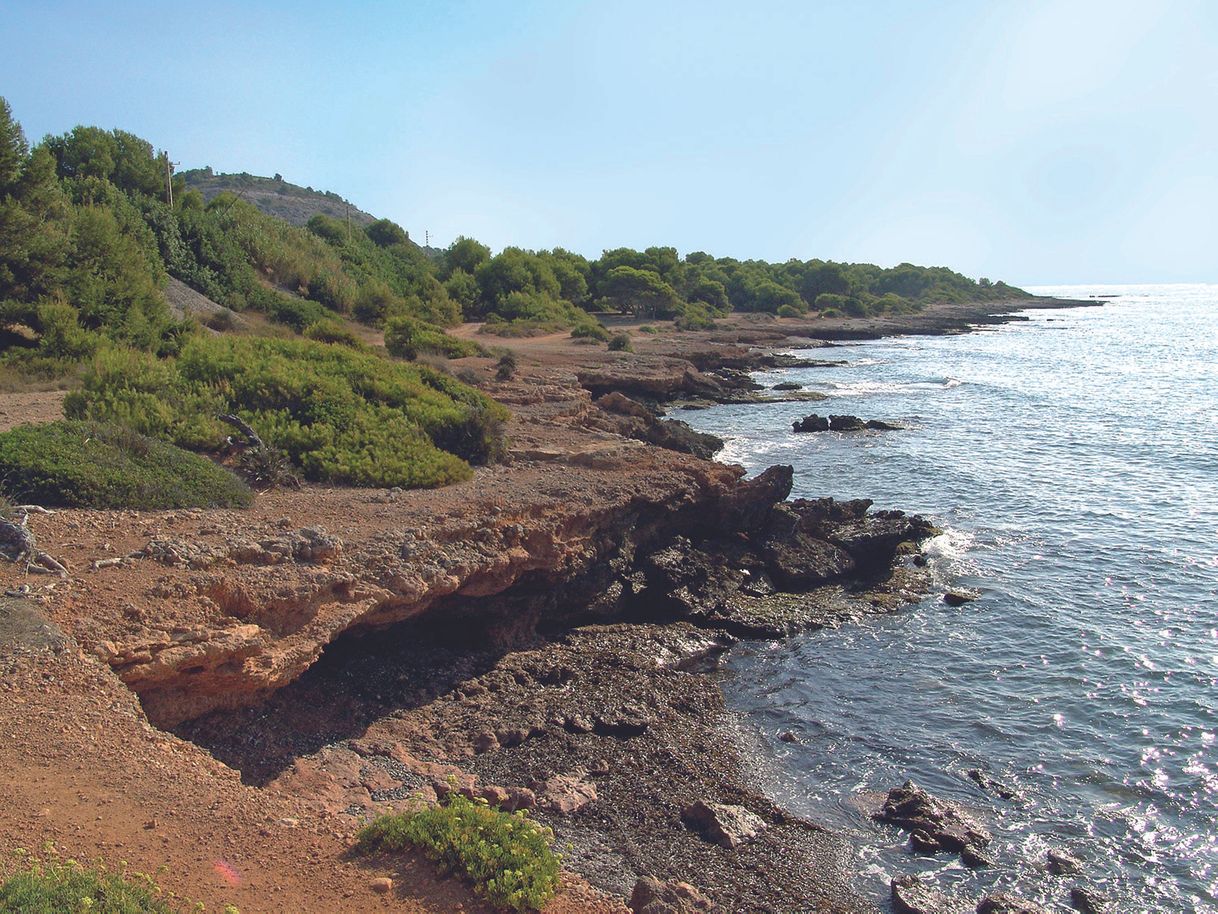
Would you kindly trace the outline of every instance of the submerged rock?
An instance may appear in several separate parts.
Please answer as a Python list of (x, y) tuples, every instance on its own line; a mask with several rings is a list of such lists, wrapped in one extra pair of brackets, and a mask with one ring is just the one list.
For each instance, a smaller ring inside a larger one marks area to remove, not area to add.
[(741, 806), (713, 803), (699, 800), (682, 810), (682, 819), (688, 827), (700, 833), (704, 839), (729, 849), (733, 849), (754, 838), (768, 825), (761, 817)]
[(978, 599), (980, 594), (974, 591), (960, 590), (946, 592), (943, 596), (943, 602), (952, 607), (958, 607)]
[(967, 776), (983, 789), (1003, 799), (1010, 800), (1018, 799), (1021, 795), (1017, 789), (994, 778), (977, 767), (966, 771)]
[(1083, 914), (1107, 914), (1112, 909), (1107, 899), (1097, 891), (1089, 887), (1080, 885), (1072, 887), (1070, 893), (1071, 905)]

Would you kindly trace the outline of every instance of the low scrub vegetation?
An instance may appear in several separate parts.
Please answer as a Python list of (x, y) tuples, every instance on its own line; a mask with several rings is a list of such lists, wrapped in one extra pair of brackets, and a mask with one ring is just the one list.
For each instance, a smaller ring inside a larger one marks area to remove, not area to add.
[(43, 425), (25, 425), (0, 434), (0, 474), (7, 492), (19, 500), (48, 506), (153, 509), (196, 507), (243, 507), (253, 500), (249, 488), (233, 474), (206, 458), (117, 425), (83, 421), (61, 421)]
[(371, 352), (302, 339), (194, 337), (175, 359), (160, 359), (132, 350), (100, 351), (79, 390), (68, 396), (64, 411), (73, 418), (116, 423), (194, 450), (215, 451), (224, 445), (229, 429), (217, 416), (234, 413), (250, 424), (264, 441), (284, 451), (307, 479), (367, 486), (434, 487), (469, 478), (471, 465), (494, 460), (501, 448), (501, 423), (508, 417), (505, 409), (475, 390), (442, 373), (423, 366), (395, 363)]
[(53, 861), (47, 862), (32, 861), (27, 868), (0, 883), (0, 910), (9, 914), (175, 914), (176, 909), (164, 898), (158, 886), (147, 876), (130, 877), (98, 867), (88, 868), (71, 861)]
[(417, 848), (448, 871), (464, 874), (493, 905), (513, 911), (541, 910), (558, 890), (560, 859), (551, 849), (552, 832), (529, 819), (523, 811), (508, 813), (453, 793), (443, 805), (414, 812), (382, 816), (359, 832), (357, 849), (363, 852), (399, 852)]

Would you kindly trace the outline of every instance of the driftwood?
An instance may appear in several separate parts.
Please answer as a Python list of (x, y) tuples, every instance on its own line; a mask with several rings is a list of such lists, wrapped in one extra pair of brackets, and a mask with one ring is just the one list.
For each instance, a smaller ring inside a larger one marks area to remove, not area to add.
[[(216, 417), (238, 430), (246, 439), (246, 446), (254, 449), (264, 447), (264, 442), (249, 424), (235, 415), (229, 414), (221, 414)], [(231, 437), (228, 440), (230, 445), (235, 443)]]
[(51, 573), (66, 577), (69, 571), (61, 562), (38, 548), (33, 532), (28, 527), (29, 514), (34, 513), (52, 513), (38, 506), (20, 506), (12, 511), (21, 514), (20, 523), (5, 519), (0, 519), (0, 554), (12, 561), (25, 563), (27, 573)]

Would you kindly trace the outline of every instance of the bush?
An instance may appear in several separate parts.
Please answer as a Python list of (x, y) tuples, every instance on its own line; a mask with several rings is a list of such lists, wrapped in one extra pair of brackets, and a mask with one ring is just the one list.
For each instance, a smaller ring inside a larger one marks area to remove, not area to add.
[(653, 325), (645, 324), (638, 328), (639, 332), (647, 334), (657, 334), (661, 331)]
[(815, 306), (819, 311), (824, 312), (830, 309), (840, 312), (845, 311), (850, 299), (844, 295), (832, 293), (820, 293), (815, 300)]
[(714, 329), (715, 325), (713, 317), (707, 307), (699, 303), (690, 303), (683, 307), (680, 314), (674, 319), (674, 324), (678, 329), (691, 331), (706, 330)]
[(249, 489), (236, 476), (209, 460), (168, 443), (151, 439), (122, 426), (79, 421), (63, 421), (42, 425), (25, 425), (0, 434), (0, 475), (5, 481), (7, 490), (22, 500), (38, 504), (71, 507), (152, 509), (196, 507), (244, 507), (253, 502)]
[(305, 328), (303, 335), (308, 339), (320, 342), (343, 345), (351, 348), (360, 349), (363, 345), (351, 330), (336, 319), (328, 318), (311, 324)]
[(803, 316), (804, 312), (799, 308), (789, 304), (784, 304), (778, 308), (777, 316), (787, 318), (797, 318)]
[(266, 313), (271, 320), (291, 327), (301, 333), (310, 325), (332, 318), (331, 313), (324, 307), (316, 302), (288, 295), (280, 291), (258, 287), (248, 295), (249, 306), (253, 309)]
[(517, 360), (514, 352), (509, 350), (501, 356), (496, 365), (496, 379), (499, 381), (507, 381), (514, 377), (517, 369)]
[(523, 810), (510, 814), (452, 793), (445, 804), (416, 812), (384, 816), (360, 830), (357, 847), (360, 852), (398, 852), (417, 848), (448, 871), (462, 873), (492, 904), (515, 911), (540, 910), (555, 895), (559, 882), (560, 858), (551, 850), (552, 832), (529, 819)]
[(434, 354), (453, 359), (474, 356), (483, 353), (482, 347), (472, 341), (452, 337), (437, 326), (409, 317), (396, 317), (387, 322), (385, 329), (385, 346), (391, 355), (412, 360), (424, 353)]
[(593, 321), (577, 324), (571, 331), (570, 336), (574, 339), (586, 339), (604, 342), (610, 338), (607, 329), (597, 321)]
[(621, 351), (628, 352), (633, 351), (630, 336), (626, 333), (618, 333), (609, 340), (607, 348), (611, 351)]
[(64, 408), (70, 417), (118, 423), (195, 450), (215, 450), (223, 445), (229, 429), (215, 417), (222, 413), (235, 413), (251, 425), (262, 438), (285, 451), (307, 479), (370, 486), (432, 487), (469, 478), (469, 464), (494, 460), (502, 448), (501, 425), (508, 411), (479, 392), (429, 368), (393, 362), (373, 352), (307, 340), (236, 337), (197, 338), (186, 344), (177, 360), (158, 360), (126, 349), (101, 352), (83, 379), (82, 389), (69, 395)]
[(174, 914), (174, 909), (160, 897), (160, 890), (148, 876), (138, 876), (128, 880), (122, 873), (110, 872), (102, 868), (85, 868), (73, 861), (53, 862), (31, 863), (29, 869), (12, 876), (0, 885), (0, 911), (16, 914), (74, 914), (81, 911), (90, 914)]

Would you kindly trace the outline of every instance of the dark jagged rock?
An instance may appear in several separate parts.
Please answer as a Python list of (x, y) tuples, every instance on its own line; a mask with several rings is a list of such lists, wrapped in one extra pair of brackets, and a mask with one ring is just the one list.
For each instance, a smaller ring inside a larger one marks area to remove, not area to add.
[(1070, 893), (1071, 905), (1083, 914), (1108, 914), (1113, 909), (1107, 899), (1093, 888), (1081, 885), (1072, 887)]
[(817, 414), (811, 414), (793, 423), (793, 431), (797, 433), (829, 431), (848, 432), (871, 430), (889, 431), (904, 430), (902, 426), (880, 420), (863, 420), (858, 417), (849, 415), (834, 415), (823, 417)]
[(803, 385), (793, 382), (780, 382), (780, 383), (773, 385), (771, 389), (777, 391), (796, 391), (802, 389)]
[(768, 826), (761, 817), (741, 806), (715, 803), (699, 800), (683, 809), (681, 815), (684, 823), (708, 841), (729, 849), (734, 849), (756, 837)]
[(828, 417), (829, 429), (833, 431), (841, 431), (845, 432), (862, 430), (866, 428), (866, 423), (858, 417), (849, 415), (832, 415)]
[(1049, 914), (1046, 910), (1039, 905), (1015, 895), (1003, 892), (998, 892), (984, 898), (976, 905), (976, 914)]
[(714, 903), (690, 884), (682, 882), (663, 882), (650, 876), (638, 879), (631, 894), (629, 904), (630, 910), (636, 914), (711, 914), (721, 911)]
[(984, 847), (990, 843), (991, 835), (983, 826), (956, 804), (935, 797), (908, 780), (904, 785), (891, 789), (882, 808), (875, 816), (878, 820), (888, 822), (913, 831), (919, 831), (944, 849), (958, 852), (969, 846)]
[(793, 423), (793, 432), (798, 433), (803, 433), (825, 431), (829, 431), (829, 420), (817, 414), (811, 414)]
[(973, 845), (968, 845), (960, 851), (960, 858), (962, 863), (966, 866), (972, 869), (978, 869), (994, 865), (995, 861), (986, 849)]
[(855, 566), (854, 561), (846, 551), (832, 543), (816, 538), (796, 528), (789, 535), (772, 537), (765, 543), (765, 554), (769, 562), (769, 568), (776, 583), (783, 588), (797, 590), (810, 588), (839, 578), (853, 570)]
[(891, 880), (891, 895), (893, 911), (897, 914), (952, 914), (961, 910), (960, 904), (944, 893), (929, 887), (915, 875), (902, 875)]
[(1047, 868), (1053, 875), (1074, 875), (1080, 873), (1084, 867), (1082, 861), (1067, 851), (1055, 848), (1049, 850), (1046, 855)]

